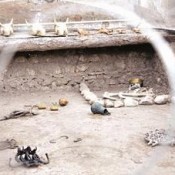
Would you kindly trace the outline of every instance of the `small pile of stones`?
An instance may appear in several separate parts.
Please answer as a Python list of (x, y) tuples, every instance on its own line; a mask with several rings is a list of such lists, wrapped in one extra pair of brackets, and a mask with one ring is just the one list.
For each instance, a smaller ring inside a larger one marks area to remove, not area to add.
[(144, 139), (147, 143), (148, 145), (153, 147), (159, 145), (163, 144), (168, 145), (174, 146), (175, 144), (175, 140), (174, 138), (170, 138), (167, 133), (164, 129), (155, 129), (154, 131), (150, 131), (146, 133)]
[(90, 90), (87, 85), (83, 82), (80, 84), (80, 90), (81, 96), (82, 94), (85, 99), (86, 100), (91, 104), (92, 104), (97, 101), (98, 101), (98, 97), (92, 92)]
[(111, 108), (112, 107), (116, 108), (123, 107), (135, 107), (139, 105), (151, 105), (155, 104), (160, 105), (168, 103), (170, 103), (171, 99), (170, 95), (158, 95), (156, 96), (153, 92), (152, 88), (148, 89), (144, 87), (136, 88), (138, 89), (131, 90), (124, 92), (113, 93), (107, 92), (104, 93), (102, 98), (98, 98), (97, 95), (92, 92), (85, 83), (86, 82), (82, 82), (81, 84), (80, 82), (80, 91), (82, 95), (89, 104), (94, 104), (92, 103), (96, 102), (100, 103), (103, 106), (107, 108)]

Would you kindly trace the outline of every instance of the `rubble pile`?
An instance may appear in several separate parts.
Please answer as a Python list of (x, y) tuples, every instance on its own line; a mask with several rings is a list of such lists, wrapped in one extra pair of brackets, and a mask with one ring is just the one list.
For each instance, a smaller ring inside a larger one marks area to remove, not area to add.
[(91, 104), (95, 102), (97, 102), (101, 104), (103, 106), (108, 108), (112, 107), (116, 108), (123, 107), (135, 107), (139, 105), (151, 105), (155, 104), (160, 105), (164, 104), (169, 103), (171, 102), (171, 98), (170, 95), (165, 94), (163, 95), (157, 95), (154, 93), (152, 88), (148, 89), (144, 87), (139, 87), (135, 89), (134, 90), (130, 89), (127, 91), (114, 93), (106, 92), (103, 94), (102, 98), (98, 98), (96, 94), (91, 91), (85, 83), (86, 82), (82, 82), (81, 84), (80, 82), (80, 91), (83, 96), (88, 103)]

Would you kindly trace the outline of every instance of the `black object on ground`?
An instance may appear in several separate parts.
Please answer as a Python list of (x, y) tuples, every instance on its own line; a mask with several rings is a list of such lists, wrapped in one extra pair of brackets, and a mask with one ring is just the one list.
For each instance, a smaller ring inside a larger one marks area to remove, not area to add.
[[(48, 160), (43, 160), (36, 154), (37, 148), (36, 148), (32, 150), (30, 146), (29, 146), (25, 148), (24, 147), (20, 148), (18, 146), (17, 153), (15, 156), (15, 160), (19, 163), (20, 163), (25, 166), (30, 167), (36, 167), (42, 164), (48, 164), (49, 162), (49, 158), (47, 153), (45, 154), (47, 159)], [(10, 166), (10, 161), (9, 164)], [(11, 159), (10, 160), (11, 162)]]
[(102, 106), (99, 102), (94, 102), (91, 106), (91, 110), (93, 114), (98, 114), (105, 115), (109, 115), (112, 113), (108, 112), (108, 110)]
[(82, 141), (82, 139), (81, 138), (78, 138), (72, 142), (76, 143)]

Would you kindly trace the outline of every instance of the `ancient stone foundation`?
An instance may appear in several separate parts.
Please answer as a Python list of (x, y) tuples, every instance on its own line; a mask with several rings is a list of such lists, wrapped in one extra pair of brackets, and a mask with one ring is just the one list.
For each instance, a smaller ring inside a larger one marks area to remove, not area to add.
[(71, 50), (63, 50), (40, 52), (27, 52), (17, 53), (9, 66), (7, 72), (5, 73), (2, 90), (45, 90), (62, 88), (78, 90), (80, 82), (84, 76), (86, 84), (94, 91), (99, 90), (128, 88), (128, 79), (135, 77), (139, 77), (144, 79), (144, 85), (150, 88), (153, 87), (158, 92), (164, 93), (168, 91), (168, 84), (166, 76), (161, 63), (158, 57), (155, 53), (152, 47), (148, 44), (139, 45), (115, 47), (91, 49)]

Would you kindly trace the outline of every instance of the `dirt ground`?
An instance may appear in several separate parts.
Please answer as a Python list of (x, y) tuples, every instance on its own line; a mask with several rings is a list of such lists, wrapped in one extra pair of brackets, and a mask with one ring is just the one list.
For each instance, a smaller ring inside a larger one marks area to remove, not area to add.
[[(32, 117), (28, 117), (3, 121), (0, 122), (1, 133), (0, 136), (0, 141), (13, 138), (18, 141), (20, 147), (29, 145), (33, 147), (38, 146), (38, 154), (43, 156), (47, 152), (50, 158), (50, 164), (41, 166), (37, 168), (27, 168), (17, 165), (14, 159), (16, 149), (0, 150), (0, 175), (25, 175), (23, 174), (41, 175), (104, 175), (108, 174), (113, 175), (127, 175), (134, 174), (137, 169), (141, 168), (150, 157), (160, 146), (152, 148), (147, 146), (143, 140), (144, 134), (150, 130), (157, 128), (165, 128), (170, 117), (169, 112), (170, 105), (164, 105), (142, 106), (131, 108), (127, 108), (109, 109), (112, 115), (108, 116), (91, 115), (90, 107), (78, 92), (72, 92), (61, 90), (54, 91), (26, 93), (17, 92), (9, 94), (1, 94), (0, 107), (0, 111), (1, 117), (17, 109), (24, 109), (24, 105), (32, 105), (41, 102), (45, 102), (49, 105), (53, 102), (57, 102), (59, 98), (64, 97), (69, 98), (69, 104), (65, 107), (60, 107), (59, 111), (53, 112), (47, 110), (39, 111), (39, 115)], [(175, 151), (172, 146), (166, 152), (163, 159), (157, 155), (157, 159), (161, 160), (149, 172), (149, 169), (144, 169), (144, 172), (150, 175), (159, 175), (161, 174), (174, 175), (175, 171)], [(8, 164), (9, 158), (13, 158), (12, 163), (16, 168), (10, 168)], [(73, 142), (79, 138), (83, 139), (79, 142)], [(69, 137), (68, 139), (62, 138), (65, 135)]]
[[(44, 22), (53, 22), (53, 19), (55, 15), (58, 21), (65, 21), (68, 17), (70, 22), (71, 21), (96, 20), (112, 19), (123, 18), (121, 15), (115, 16), (108, 12), (104, 10), (79, 4), (61, 1), (56, 0), (51, 3), (46, 3), (46, 1), (42, 0), (38, 1), (38, 0), (30, 0), (28, 4), (28, 0), (22, 0), (24, 1), (18, 0), (8, 0), (4, 1), (0, 0), (0, 22), (4, 23), (8, 23), (11, 19), (12, 18), (14, 19), (14, 23), (25, 23), (25, 18), (29, 22), (39, 22), (37, 21)], [(140, 17), (145, 19), (158, 27), (159, 26), (165, 26), (165, 24), (171, 26), (173, 26), (174, 22), (173, 23), (174, 17), (173, 15), (170, 19), (163, 19), (161, 13), (160, 15), (157, 11), (150, 9), (146, 9), (135, 6), (137, 7), (135, 7), (132, 5), (124, 2), (120, 3), (118, 1), (108, 0), (108, 4), (119, 5), (127, 9), (131, 6), (132, 8), (131, 9), (135, 11)], [(98, 0), (94, 0), (94, 2), (99, 2)], [(104, 3), (104, 1), (100, 1), (103, 3)], [(174, 10), (171, 11), (174, 12)]]

